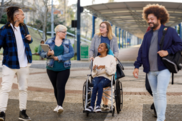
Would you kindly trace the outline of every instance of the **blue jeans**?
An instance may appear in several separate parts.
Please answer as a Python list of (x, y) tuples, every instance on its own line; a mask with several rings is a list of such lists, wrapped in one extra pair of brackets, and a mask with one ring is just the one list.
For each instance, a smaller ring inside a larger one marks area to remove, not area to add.
[(104, 77), (95, 77), (92, 81), (92, 82), (94, 86), (93, 87), (91, 101), (91, 106), (94, 107), (95, 105), (96, 95), (98, 91), (97, 103), (96, 106), (100, 106), (101, 102), (101, 100), (103, 92), (103, 88), (109, 84), (110, 83), (112, 82), (108, 79)]
[(165, 119), (166, 105), (167, 107), (166, 94), (167, 89), (170, 79), (171, 75), (168, 69), (165, 69), (165, 70), (153, 72), (150, 72), (147, 74), (150, 85), (153, 93), (153, 97), (156, 110), (157, 114), (157, 121), (164, 121)]

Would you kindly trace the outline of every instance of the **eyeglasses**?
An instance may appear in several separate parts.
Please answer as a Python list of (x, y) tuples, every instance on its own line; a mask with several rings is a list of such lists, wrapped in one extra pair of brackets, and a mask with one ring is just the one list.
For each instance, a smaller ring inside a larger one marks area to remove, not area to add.
[(58, 31), (65, 34), (68, 32), (64, 31)]
[(107, 28), (104, 26), (100, 26), (101, 29)]

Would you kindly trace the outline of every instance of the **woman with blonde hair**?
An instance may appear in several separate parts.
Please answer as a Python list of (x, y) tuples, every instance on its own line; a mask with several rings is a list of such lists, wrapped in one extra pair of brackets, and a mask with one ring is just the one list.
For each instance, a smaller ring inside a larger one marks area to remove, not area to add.
[[(48, 52), (42, 52), (40, 57), (47, 58), (47, 73), (50, 80), (52, 84), (54, 89), (54, 93), (57, 103), (57, 107), (53, 110), (58, 113), (62, 113), (63, 111), (63, 104), (65, 96), (65, 87), (69, 77), (70, 73), (71, 62), (70, 60), (74, 55), (74, 51), (70, 41), (71, 40), (65, 39), (67, 31), (67, 28), (63, 25), (57, 25), (55, 29), (56, 36), (47, 40), (46, 43), (47, 44), (49, 45), (50, 49)], [(49, 57), (51, 56), (52, 58)]]
[[(98, 53), (98, 48), (101, 43), (106, 43), (111, 46), (110, 47), (110, 48), (113, 52), (115, 57), (118, 58), (119, 54), (118, 43), (117, 44), (117, 39), (113, 33), (112, 30), (112, 28), (109, 22), (106, 21), (102, 22), (101, 21), (100, 28), (100, 32), (96, 34), (95, 35), (92, 39), (92, 40), (89, 52), (89, 56), (90, 60), (94, 60), (95, 57), (101, 54)], [(102, 100), (103, 98), (103, 107), (105, 110), (109, 109), (108, 103), (108, 99), (103, 97)], [(103, 94), (103, 96), (107, 96), (108, 98), (107, 94)], [(110, 94), (110, 91), (106, 92), (109, 94)]]

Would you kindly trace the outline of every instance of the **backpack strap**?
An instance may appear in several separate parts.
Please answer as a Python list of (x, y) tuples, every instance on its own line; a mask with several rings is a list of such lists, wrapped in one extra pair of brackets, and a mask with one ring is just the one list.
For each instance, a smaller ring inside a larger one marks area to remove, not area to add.
[(171, 83), (173, 86), (174, 82), (174, 73), (172, 73), (172, 83)]
[(161, 48), (161, 51), (163, 49), (164, 39), (165, 35), (167, 32), (168, 27), (166, 26), (163, 30), (163, 35), (161, 39), (160, 44), (159, 44)]
[[(164, 38), (167, 32), (168, 28), (167, 25), (163, 30), (163, 36), (162, 37), (159, 45), (160, 45), (161, 50), (163, 50)], [(171, 83), (173, 86), (174, 82), (174, 73), (172, 73), (172, 83)]]

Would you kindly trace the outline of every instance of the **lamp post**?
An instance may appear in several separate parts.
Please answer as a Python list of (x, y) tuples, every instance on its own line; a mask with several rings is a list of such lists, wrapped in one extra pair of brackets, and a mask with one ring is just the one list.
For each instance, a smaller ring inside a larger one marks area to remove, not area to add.
[(80, 37), (81, 33), (80, 28), (80, 20), (81, 22), (80, 18), (81, 14), (83, 11), (83, 7), (80, 6), (80, 0), (78, 0), (77, 3), (77, 60), (80, 60)]

